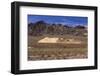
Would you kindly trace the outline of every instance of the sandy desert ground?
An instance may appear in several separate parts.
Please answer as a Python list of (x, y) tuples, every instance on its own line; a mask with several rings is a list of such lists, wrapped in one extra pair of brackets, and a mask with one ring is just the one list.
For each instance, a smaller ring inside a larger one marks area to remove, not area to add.
[(87, 58), (88, 56), (87, 57), (88, 52), (87, 47), (87, 38), (85, 37), (75, 36), (71, 36), (67, 35), (69, 36), (65, 35), (67, 36), (41, 36), (37, 37), (31, 36), (28, 37), (28, 60), (51, 60), (60, 59), (58, 60), (63, 59), (76, 59)]

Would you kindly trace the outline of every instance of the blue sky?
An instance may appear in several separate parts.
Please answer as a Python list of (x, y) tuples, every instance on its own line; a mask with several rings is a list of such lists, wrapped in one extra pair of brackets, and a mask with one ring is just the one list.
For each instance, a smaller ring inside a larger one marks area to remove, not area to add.
[(58, 16), (44, 15), (28, 15), (28, 23), (34, 23), (41, 20), (45, 21), (46, 23), (55, 24), (53, 23), (58, 24), (62, 24), (67, 25), (65, 24), (74, 25), (80, 25), (78, 24), (86, 26), (88, 23), (88, 17), (72, 16)]

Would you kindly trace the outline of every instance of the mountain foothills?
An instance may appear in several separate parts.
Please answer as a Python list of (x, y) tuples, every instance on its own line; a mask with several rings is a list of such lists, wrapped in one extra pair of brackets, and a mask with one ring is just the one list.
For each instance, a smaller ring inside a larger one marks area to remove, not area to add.
[(73, 25), (73, 26), (66, 24), (68, 25), (58, 24), (53, 24), (47, 23), (44, 21), (38, 21), (34, 23), (29, 23), (28, 26), (28, 35), (36, 36), (49, 35), (67, 35), (80, 36), (87, 36), (87, 27), (83, 25)]

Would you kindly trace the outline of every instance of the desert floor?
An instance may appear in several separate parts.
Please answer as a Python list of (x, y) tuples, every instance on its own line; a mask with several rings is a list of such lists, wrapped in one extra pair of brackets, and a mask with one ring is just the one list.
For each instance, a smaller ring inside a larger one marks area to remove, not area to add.
[[(87, 37), (74, 36), (68, 35), (64, 36), (66, 35), (62, 36), (64, 35), (59, 36), (55, 35), (57, 36), (50, 36), (44, 35), (46, 36), (41, 36), (37, 37), (36, 35), (36, 37), (32, 36), (28, 36), (28, 60), (55, 60), (59, 59), (57, 60), (64, 59), (81, 59), (89, 57), (87, 56), (88, 52), (87, 47)], [(64, 42), (63, 39), (60, 44), (60, 42), (52, 43), (38, 43), (38, 41), (46, 37), (55, 38), (64, 38)], [(73, 42), (69, 43), (71, 42), (67, 43), (69, 42), (65, 40), (68, 39), (74, 39), (74, 40)], [(74, 41), (80, 41), (82, 43), (75, 44)]]

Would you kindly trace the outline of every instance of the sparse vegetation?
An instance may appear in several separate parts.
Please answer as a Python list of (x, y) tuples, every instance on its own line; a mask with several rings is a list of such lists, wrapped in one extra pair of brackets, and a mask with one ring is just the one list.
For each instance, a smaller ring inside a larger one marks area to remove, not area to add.
[[(71, 26), (73, 27), (67, 25), (57, 24), (49, 24), (43, 21), (39, 21), (35, 23), (32, 23), (28, 24), (28, 60), (47, 60), (62, 59), (74, 59), (85, 58), (89, 57), (87, 55), (88, 50), (87, 49), (87, 28), (83, 26), (79, 25), (75, 27)], [(38, 41), (46, 37), (54, 37), (52, 38), (57, 37), (61, 39), (59, 39), (61, 43), (38, 43)], [(67, 44), (68, 40), (70, 43), (71, 39), (75, 41), (81, 41), (81, 43), (79, 44), (75, 44), (71, 43)]]

